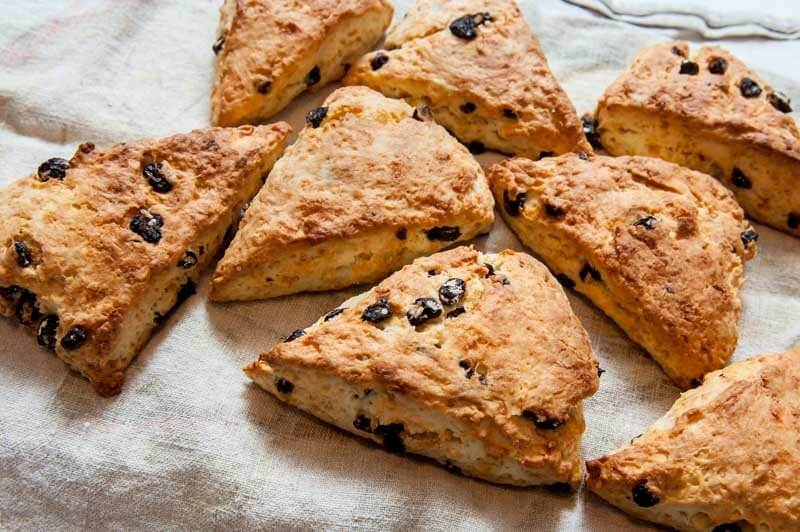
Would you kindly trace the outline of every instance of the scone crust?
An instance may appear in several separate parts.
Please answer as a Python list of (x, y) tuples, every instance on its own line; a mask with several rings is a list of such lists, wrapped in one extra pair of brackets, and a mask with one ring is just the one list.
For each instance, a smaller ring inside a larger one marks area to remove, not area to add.
[(321, 243), (357, 237), (378, 230), (387, 230), (394, 241), (396, 231), (405, 231), (403, 238), (413, 238), (411, 232), (451, 225), (460, 221), (477, 223), (484, 232), (492, 226), (494, 202), (481, 166), (468, 151), (432, 120), (421, 120), (418, 112), (401, 100), (389, 99), (366, 87), (345, 87), (334, 92), (325, 102), (326, 115), (318, 127), (306, 126), (295, 143), (275, 166), (266, 184), (256, 197), (244, 218), (240, 230), (217, 269), (213, 282), (214, 291), (287, 249), (309, 248)]
[[(513, 0), (417, 0), (405, 17), (387, 33), (386, 50), (369, 54), (354, 65), (343, 82), (352, 85), (363, 84), (395, 97), (404, 97), (402, 86), (414, 87), (414, 93), (423, 93), (438, 120), (447, 125), (459, 136), (459, 130), (437, 116), (437, 105), (453, 107), (452, 113), (466, 120), (479, 114), (504, 142), (499, 143), (506, 146), (511, 138), (517, 146), (526, 145), (528, 149), (516, 149), (515, 153), (537, 158), (541, 150), (556, 153), (576, 151), (592, 152), (582, 132), (581, 122), (571, 102), (551, 72), (542, 48)], [(487, 12), (492, 18), (479, 26), (478, 37), (470, 42), (455, 36), (448, 27), (459, 17)], [(487, 146), (502, 150), (498, 143), (485, 138), (460, 138), (464, 142), (481, 141)], [(388, 61), (376, 71), (371, 64), (378, 53), (388, 55)], [(477, 108), (468, 114), (458, 108), (468, 102)]]
[[(588, 462), (588, 488), (613, 504), (633, 515), (684, 530), (708, 531), (721, 524), (736, 523), (746, 530), (745, 523), (760, 530), (782, 531), (797, 530), (800, 525), (800, 502), (797, 497), (800, 486), (800, 445), (796, 430), (800, 422), (800, 347), (784, 353), (756, 357), (707, 375), (703, 385), (682, 395), (666, 415), (629, 445), (609, 455)], [(631, 492), (635, 484), (642, 481), (661, 500), (649, 509), (633, 504)]]
[[(289, 80), (306, 75), (315, 66), (334, 71), (333, 78), (341, 78), (345, 73), (348, 61), (356, 59), (346, 56), (354, 51), (338, 50), (342, 65), (319, 65), (314, 61), (321, 53), (321, 46), (334, 29), (349, 21), (358, 21), (359, 30), (371, 41), (365, 45), (367, 50), (373, 47), (391, 22), (393, 9), (388, 0), (227, 0), (221, 8), (217, 42), (221, 48), (218, 52), (215, 81), (211, 102), (213, 124), (228, 126), (266, 120), (281, 110), (273, 101), (282, 98)], [(324, 83), (309, 85), (311, 91), (320, 88)]]
[[(425, 434), (426, 412), (445, 415), (467, 425), (467, 439), (478, 441), (498, 456), (512, 456), (522, 467), (545, 470), (551, 482), (578, 483), (577, 442), (583, 429), (580, 402), (596, 391), (598, 385), (597, 364), (586, 333), (571, 310), (566, 295), (544, 266), (528, 255), (506, 251), (496, 255), (484, 255), (466, 246), (419, 259), (402, 269), (370, 291), (343, 304), (340, 314), (312, 325), (301, 338), (268, 349), (247, 371), (256, 381), (259, 374), (277, 376), (287, 372), (321, 372), (358, 387), (410, 401), (417, 405), (418, 415), (400, 421), (406, 425), (406, 445), (413, 452), (439, 457), (435, 441), (428, 446), (422, 436), (418, 443), (411, 433)], [(420, 297), (436, 298), (439, 289), (448, 278), (460, 278), (467, 284), (461, 314), (447, 319), (444, 314), (455, 309), (446, 305), (442, 316), (416, 328), (407, 321), (406, 310)], [(385, 297), (392, 309), (392, 317), (377, 325), (361, 319), (366, 307)], [(538, 430), (531, 420), (521, 416), (526, 409), (563, 425), (560, 430)], [(497, 481), (492, 471), (469, 471), (467, 464), (459, 464), (466, 473)], [(292, 404), (292, 395), (275, 394)], [(563, 446), (559, 438), (574, 438)], [(314, 413), (314, 406), (297, 405)]]
[(756, 254), (756, 242), (745, 245), (741, 235), (751, 227), (729, 191), (709, 176), (652, 158), (588, 156), (567, 155), (535, 162), (517, 157), (496, 165), (488, 173), (498, 204), (527, 195), (517, 216), (500, 207), (511, 228), (558, 273), (602, 308), (623, 309), (636, 318), (636, 325), (617, 320), (631, 337), (643, 344), (678, 386), (686, 388), (705, 373), (722, 367), (735, 349), (741, 305), (737, 294), (743, 279), (743, 264)]
[[(238, 220), (238, 211), (257, 191), (260, 173), (267, 159), (275, 160), (292, 128), (285, 122), (261, 127), (244, 126), (237, 129), (210, 128), (157, 140), (147, 139), (100, 149), (85, 143), (78, 148), (63, 179), (38, 180), (35, 173), (0, 190), (0, 288), (18, 287), (35, 294), (43, 314), (57, 313), (59, 321), (55, 351), (66, 362), (89, 378), (97, 389), (107, 395), (118, 391), (124, 369), (136, 353), (118, 353), (120, 337), (131, 332), (121, 330), (131, 308), (149, 292), (153, 280), (169, 274), (192, 248), (197, 263), (207, 263), (213, 250), (198, 250), (194, 246), (211, 229), (227, 217)], [(143, 209), (162, 217), (161, 240), (151, 244), (130, 229), (132, 218)], [(168, 193), (158, 193), (149, 184), (142, 170), (150, 163), (161, 163), (161, 172), (173, 186)], [(60, 342), (66, 332), (76, 324), (88, 331), (88, 339), (76, 350), (66, 350)], [(33, 265), (21, 268), (13, 242), (22, 240), (33, 254)], [(15, 312), (12, 294), (0, 299), (0, 313), (9, 317)], [(154, 316), (144, 317), (151, 324)], [(110, 359), (113, 352), (121, 358)]]

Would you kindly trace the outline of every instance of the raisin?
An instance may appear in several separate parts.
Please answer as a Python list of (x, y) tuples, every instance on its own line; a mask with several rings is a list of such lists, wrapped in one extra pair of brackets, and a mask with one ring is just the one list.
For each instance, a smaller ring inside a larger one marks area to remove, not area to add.
[(176, 307), (183, 303), (190, 297), (196, 293), (196, 285), (192, 279), (187, 279), (185, 283), (182, 285), (177, 294), (175, 306)]
[(225, 37), (224, 35), (217, 38), (217, 39), (212, 46), (212, 50), (216, 56), (223, 49), (225, 41)]
[(26, 290), (22, 289), (17, 304), (16, 313), (19, 320), (23, 325), (30, 326), (38, 322), (42, 315), (39, 309), (36, 295)]
[(382, 52), (377, 52), (373, 57), (370, 62), (371, 67), (374, 72), (382, 68), (390, 60), (389, 56)]
[(193, 251), (187, 251), (182, 259), (178, 262), (178, 266), (183, 269), (190, 269), (196, 265), (198, 261), (197, 256)]
[(638, 480), (632, 490), (632, 498), (634, 503), (641, 507), (645, 507), (645, 508), (654, 506), (660, 502), (660, 498), (647, 487), (647, 480)]
[(467, 102), (460, 106), (460, 110), (464, 113), (466, 114), (470, 114), (474, 112), (477, 108), (475, 104), (471, 102)]
[(401, 228), (397, 230), (395, 234), (397, 239), (403, 241), (407, 239), (407, 229), (405, 228)]
[(59, 322), (58, 315), (50, 314), (41, 319), (37, 328), (37, 340), (40, 346), (44, 347), (50, 350), (54, 350), (56, 343), (56, 335)]
[(575, 282), (565, 274), (561, 273), (556, 275), (556, 278), (561, 285), (567, 288), (571, 289), (575, 287)]
[(486, 279), (495, 275), (495, 269), (493, 265), (489, 263), (485, 263), (483, 265), (487, 270)]
[(792, 212), (788, 215), (787, 222), (788, 227), (792, 229), (796, 229), (800, 228), (800, 214)]
[(133, 218), (130, 223), (129, 227), (133, 232), (142, 237), (144, 241), (153, 244), (158, 243), (162, 236), (161, 230), (163, 226), (163, 219), (159, 214), (152, 213), (145, 209), (141, 209)]
[(741, 233), (740, 237), (743, 244), (745, 248), (748, 248), (751, 243), (758, 241), (759, 235), (753, 229), (749, 229)]
[(685, 75), (689, 75), (693, 76), (699, 74), (699, 65), (693, 61), (683, 60), (680, 66), (680, 74)]
[(464, 296), (466, 288), (466, 284), (462, 279), (454, 278), (450, 278), (440, 287), (438, 292), (440, 301), (445, 305), (450, 306), (460, 303)]
[(512, 200), (508, 194), (506, 189), (503, 194), (504, 206), (505, 210), (509, 215), (514, 217), (519, 216), (524, 207), (526, 199), (526, 193), (520, 193)]
[(589, 114), (582, 115), (583, 132), (586, 138), (594, 149), (602, 149), (602, 146), (599, 131), (599, 123), (594, 117)]
[(387, 319), (392, 315), (392, 311), (387, 299), (385, 298), (381, 298), (376, 303), (369, 306), (362, 312), (362, 320), (377, 324)]
[(679, 56), (684, 57), (684, 53), (679, 47), (675, 46), (673, 46), (672, 49), (672, 53), (675, 55)]
[(276, 388), (280, 393), (285, 394), (289, 394), (293, 392), (294, 388), (293, 383), (286, 379), (280, 377), (275, 380), (275, 384)]
[(314, 109), (309, 112), (306, 117), (306, 123), (310, 125), (314, 128), (319, 128), (322, 123), (327, 116), (328, 111), (327, 107), (322, 106)]
[(38, 180), (42, 182), (46, 182), (53, 178), (61, 180), (65, 179), (66, 171), (71, 167), (68, 161), (62, 158), (50, 158), (39, 166), (37, 173)]
[(642, 227), (649, 231), (654, 230), (657, 224), (657, 220), (653, 215), (648, 215), (648, 216), (641, 218), (633, 225)]
[(442, 308), (437, 300), (430, 298), (417, 298), (407, 312), (406, 316), (409, 322), (413, 326), (419, 326), (432, 319), (439, 317), (442, 313)]
[(451, 460), (446, 460), (444, 464), (443, 465), (446, 470), (451, 473), (460, 475), (461, 473), (461, 469), (450, 461)]
[(745, 189), (752, 189), (752, 183), (750, 179), (738, 168), (734, 168), (732, 172), (732, 176), (731, 178), (733, 185), (738, 188)]
[(305, 330), (301, 329), (298, 329), (293, 331), (290, 335), (285, 338), (284, 343), (289, 343), (294, 341), (302, 337), (306, 334)]
[(727, 523), (718, 525), (713, 528), (712, 532), (741, 532), (741, 526), (737, 523)]
[(527, 409), (522, 412), (523, 417), (532, 421), (537, 428), (543, 430), (556, 430), (562, 425), (562, 421), (554, 418), (550, 418)]
[(306, 83), (308, 87), (315, 85), (321, 81), (321, 72), (319, 67), (315, 66), (307, 75), (306, 79)]
[(740, 90), (742, 95), (746, 98), (752, 98), (760, 96), (762, 92), (762, 90), (758, 83), (748, 77), (743, 77), (740, 83)]
[(505, 118), (512, 119), (517, 119), (518, 117), (517, 113), (511, 109), (510, 108), (507, 108), (503, 109), (503, 115)]
[(336, 308), (325, 315), (324, 320), (324, 322), (327, 322), (343, 313), (345, 310), (345, 308)]
[(450, 242), (458, 240), (461, 236), (461, 232), (459, 227), (445, 226), (435, 227), (426, 231), (426, 234), (429, 240), (436, 241), (443, 241)]
[(554, 152), (550, 151), (541, 151), (539, 154), (539, 160), (546, 158), (552, 157), (556, 154)]
[(598, 378), (602, 377), (603, 374), (606, 373), (606, 370), (601, 367), (599, 363), (596, 366), (597, 374)]
[(355, 419), (353, 423), (354, 427), (358, 430), (365, 432), (372, 433), (371, 423), (371, 419), (363, 415), (358, 415)]
[(477, 36), (477, 27), (492, 19), (489, 13), (480, 13), (476, 14), (463, 16), (453, 21), (449, 27), (450, 31), (457, 37), (467, 40), (474, 40)]
[(62, 338), (60, 343), (63, 348), (69, 350), (73, 350), (77, 349), (84, 344), (88, 337), (88, 332), (82, 326), (74, 326), (68, 330), (66, 334)]
[(710, 73), (720, 75), (725, 74), (728, 68), (728, 62), (723, 58), (713, 58), (709, 63), (708, 68)]
[(375, 428), (374, 433), (382, 438), (383, 440), (384, 447), (391, 452), (401, 453), (405, 451), (405, 447), (400, 434), (405, 430), (403, 423), (394, 423), (386, 425), (379, 425)]
[(17, 257), (17, 263), (21, 268), (25, 268), (31, 266), (33, 262), (32, 256), (29, 248), (24, 242), (15, 240), (13, 243), (14, 247)]
[(163, 323), (165, 319), (165, 315), (159, 312), (155, 312), (153, 320), (155, 325), (159, 325)]
[(463, 360), (459, 362), (459, 366), (465, 371), (465, 376), (468, 380), (472, 378), (474, 375), (475, 371), (474, 369), (468, 361), (464, 360)]
[(415, 120), (424, 122), (429, 121), (433, 119), (432, 114), (428, 106), (423, 105), (415, 108), (412, 117)]
[(587, 262), (582, 269), (579, 275), (582, 282), (586, 282), (586, 278), (590, 276), (593, 280), (597, 282), (601, 282), (602, 280), (601, 274), (589, 264)]
[(773, 92), (768, 94), (767, 98), (770, 104), (775, 108), (780, 111), (784, 113), (791, 113), (793, 110), (791, 106), (791, 100), (787, 96), (780, 92)]
[(263, 81), (258, 84), (257, 91), (261, 94), (265, 95), (269, 94), (272, 88), (272, 82), (268, 80), (264, 80), (266, 81)]
[(590, 159), (590, 155), (585, 152), (578, 152), (577, 154), (580, 159), (584, 161), (589, 161)]
[(555, 218), (561, 217), (565, 214), (565, 210), (563, 208), (547, 203), (545, 205), (545, 211), (548, 216)]
[(478, 141), (472, 141), (467, 144), (467, 147), (471, 154), (478, 155), (485, 153), (487, 150), (485, 146), (482, 142)]
[(463, 314), (466, 312), (464, 307), (457, 307), (451, 311), (446, 314), (446, 319), (454, 319)]
[(143, 174), (154, 191), (158, 193), (168, 193), (173, 189), (172, 185), (166, 178), (161, 171), (162, 165), (161, 163), (153, 163), (146, 165), (143, 169)]

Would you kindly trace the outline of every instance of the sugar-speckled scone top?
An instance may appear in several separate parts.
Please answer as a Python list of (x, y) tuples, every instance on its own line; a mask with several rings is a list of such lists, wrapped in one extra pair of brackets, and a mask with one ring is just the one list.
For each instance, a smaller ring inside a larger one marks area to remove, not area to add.
[[(80, 146), (60, 180), (51, 173), (44, 183), (35, 173), (0, 190), (0, 288), (19, 287), (36, 294), (42, 312), (57, 312), (59, 319), (58, 340), (75, 325), (87, 331), (87, 338), (78, 351), (68, 352), (56, 341), (56, 352), (91, 378), (96, 385), (107, 369), (104, 359), (115, 347), (128, 311), (147, 290), (153, 279), (182, 260), (189, 246), (247, 198), (242, 198), (246, 178), (264, 166), (266, 158), (275, 159), (291, 129), (286, 123), (258, 127), (246, 126), (236, 129), (210, 128), (157, 140), (142, 140), (100, 149), (86, 143)], [(160, 239), (149, 242), (131, 229), (132, 220), (143, 211), (161, 217)], [(171, 186), (168, 192), (157, 192), (142, 171), (151, 163), (160, 164), (160, 172)], [(0, 313), (12, 315), (14, 291), (6, 291), (0, 299)], [(15, 243), (21, 242), (30, 253), (30, 264), (23, 268)]]
[[(222, 7), (217, 41), (215, 48), (218, 54), (217, 73), (212, 99), (213, 123), (219, 125), (237, 125), (246, 121), (263, 120), (281, 111), (270, 102), (287, 91), (286, 82), (297, 75), (306, 76), (308, 72), (297, 72), (319, 53), (329, 54), (319, 50), (325, 39), (336, 26), (349, 19), (362, 20), (362, 24), (377, 24), (381, 27), (375, 32), (379, 37), (390, 23), (393, 13), (391, 5), (387, 0), (228, 0)], [(336, 65), (342, 72), (338, 77), (343, 75), (346, 65)], [(374, 42), (369, 44), (368, 51)]]
[[(354, 65), (345, 80), (346, 84), (363, 84), (373, 87), (391, 86), (399, 80), (420, 84), (435, 102), (451, 99), (456, 95), (489, 115), (504, 138), (514, 137), (533, 138), (540, 147), (552, 152), (591, 151), (583, 135), (580, 121), (571, 102), (550, 70), (544, 52), (513, 0), (417, 0), (403, 19), (388, 32), (386, 46), (389, 61), (376, 70), (371, 66), (376, 54), (370, 54)], [(470, 41), (458, 37), (448, 28), (453, 21), (463, 16), (487, 13), (491, 16), (476, 28), (477, 37)]]
[(588, 487), (613, 504), (636, 516), (680, 529), (706, 532), (726, 523), (740, 526), (723, 530), (752, 530), (787, 531), (800, 529), (800, 440), (797, 435), (800, 424), (800, 347), (785, 353), (756, 357), (707, 375), (703, 385), (682, 395), (666, 415), (631, 444), (609, 455), (588, 462)]
[(308, 123), (296, 142), (275, 166), (265, 186), (258, 194), (245, 216), (239, 232), (218, 268), (215, 279), (225, 278), (265, 259), (275, 250), (290, 245), (310, 245), (333, 239), (343, 239), (381, 228), (426, 227), (431, 228), (446, 222), (455, 215), (480, 220), (492, 220), (494, 202), (481, 166), (464, 147), (433, 121), (424, 119), (402, 100), (389, 99), (365, 87), (345, 87), (334, 92), (324, 103), (325, 115), (316, 127)]
[[(534, 162), (516, 157), (493, 167), (489, 177), (494, 193), (502, 202), (504, 195), (513, 202), (525, 194), (517, 216), (506, 216), (512, 224), (532, 224), (535, 242), (529, 244), (552, 265), (562, 257), (577, 256), (581, 261), (573, 271), (562, 271), (579, 290), (602, 282), (607, 290), (598, 303), (610, 304), (608, 297), (642, 319), (640, 326), (655, 329), (659, 352), (646, 347), (679, 386), (689, 387), (691, 380), (722, 366), (735, 349), (741, 305), (737, 294), (743, 279), (743, 264), (755, 255), (755, 241), (742, 236), (750, 227), (730, 192), (709, 176), (656, 159), (640, 157), (585, 157), (572, 154)], [(549, 234), (558, 237), (559, 250), (550, 245)], [(635, 338), (638, 331), (626, 331)]]
[[(723, 139), (751, 143), (778, 152), (796, 160), (800, 160), (800, 132), (793, 118), (782, 112), (770, 103), (770, 95), (775, 93), (774, 89), (728, 51), (716, 46), (703, 47), (692, 57), (687, 42), (677, 41), (652, 46), (644, 49), (637, 55), (632, 64), (606, 91), (599, 103), (599, 109), (619, 107), (640, 108), (670, 116), (676, 116), (713, 131)], [(741, 81), (746, 77), (756, 82), (762, 91), (759, 96), (747, 98), (741, 94)], [(697, 75), (680, 74), (681, 64), (688, 59), (698, 65)], [(712, 73), (709, 68), (710, 63), (721, 58), (727, 63), (724, 74)]]

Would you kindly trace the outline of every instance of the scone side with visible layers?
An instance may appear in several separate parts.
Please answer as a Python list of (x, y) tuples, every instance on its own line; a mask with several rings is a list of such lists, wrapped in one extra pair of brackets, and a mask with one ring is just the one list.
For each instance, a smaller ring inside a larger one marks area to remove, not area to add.
[(692, 55), (686, 42), (672, 42), (649, 47), (640, 52), (628, 70), (610, 86), (600, 100), (596, 113), (601, 143), (609, 153), (616, 155), (646, 155), (671, 161), (716, 177), (731, 190), (751, 218), (796, 236), (800, 235), (800, 189), (797, 185), (797, 177), (800, 173), (800, 131), (792, 117), (786, 114), (791, 111), (790, 102), (730, 53), (716, 46), (704, 47)]
[(221, 301), (267, 298), (304, 291), (330, 290), (366, 282), (376, 282), (416, 258), (486, 232), (492, 227), (494, 201), (481, 165), (440, 126), (428, 118), (423, 109), (415, 110), (401, 100), (389, 99), (365, 87), (345, 87), (334, 92), (319, 109), (312, 110), (306, 127), (276, 166), (246, 214), (241, 229), (217, 269), (212, 284), (211, 299)]
[(41, 165), (37, 173), (0, 189), (0, 315), (17, 317), (36, 334), (40, 345), (53, 351), (70, 366), (87, 377), (102, 396), (119, 392), (126, 368), (153, 331), (175, 305), (192, 294), (201, 270), (214, 258), (228, 230), (236, 227), (242, 209), (260, 188), (263, 179), (283, 149), (290, 127), (282, 123), (255, 128), (250, 125), (236, 129), (211, 128), (161, 139), (140, 140), (99, 150), (89, 143), (81, 145), (71, 160), (52, 158)]
[(393, 16), (393, 8), (387, 0), (248, 0), (226, 0), (220, 11), (220, 22), (214, 50), (217, 54), (216, 77), (211, 102), (213, 124), (228, 126), (263, 121), (278, 113), (305, 90), (315, 91), (343, 77), (351, 64), (374, 47), (382, 37)]
[(276, 397), (345, 430), (384, 445), (387, 449), (422, 454), (464, 474), (499, 483), (526, 485), (566, 483), (576, 487), (581, 481), (580, 438), (584, 428), (582, 400), (595, 392), (598, 385), (597, 363), (586, 333), (572, 311), (562, 288), (542, 264), (525, 254), (508, 251), (488, 256), (466, 246), (419, 259), (388, 278), (375, 288), (344, 303), (304, 331), (296, 331), (285, 342), (270, 349), (244, 370), (253, 380)]
[(682, 395), (665, 416), (630, 444), (604, 457), (587, 462), (587, 487), (607, 501), (632, 515), (686, 531), (787, 531), (800, 529), (800, 443), (796, 430), (800, 423), (800, 347), (785, 353), (756, 357), (707, 375), (703, 385)]
[(536, 159), (542, 155), (577, 151), (592, 152), (583, 134), (581, 122), (571, 102), (550, 70), (544, 52), (513, 0), (417, 0), (403, 19), (388, 32), (385, 50), (370, 53), (352, 66), (343, 83), (351, 85), (365, 85), (378, 90), (391, 97), (406, 98), (412, 105), (429, 105), (435, 119), (476, 153), (486, 148)]
[(743, 278), (743, 264), (755, 255), (757, 235), (743, 218), (743, 213), (728, 190), (709, 176), (659, 160), (640, 157), (612, 157), (567, 155), (535, 162), (518, 158), (495, 165), (489, 172), (490, 183), (505, 220), (525, 245), (534, 250), (564, 282), (589, 298), (635, 341), (644, 347), (678, 386), (686, 389), (703, 374), (722, 367), (736, 348), (741, 305), (738, 294)]

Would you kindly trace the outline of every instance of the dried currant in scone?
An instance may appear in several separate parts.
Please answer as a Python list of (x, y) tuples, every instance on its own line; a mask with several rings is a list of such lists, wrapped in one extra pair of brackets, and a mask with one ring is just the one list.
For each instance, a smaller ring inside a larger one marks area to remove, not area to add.
[(433, 120), (432, 112), (429, 107), (425, 105), (422, 105), (415, 108), (412, 117), (415, 120), (424, 122)]
[(465, 360), (461, 360), (459, 363), (459, 367), (461, 367), (465, 372), (465, 378), (470, 379), (474, 376), (475, 370), (472, 366), (469, 361)]
[(475, 104), (471, 102), (466, 102), (460, 106), (460, 110), (465, 114), (470, 114), (474, 112), (477, 108)]
[(590, 114), (586, 114), (582, 116), (583, 132), (586, 138), (594, 149), (602, 149), (602, 145), (600, 140), (599, 127), (598, 121)]
[(432, 298), (418, 298), (407, 311), (406, 316), (409, 322), (413, 326), (419, 326), (432, 319), (439, 317), (442, 313), (442, 308), (438, 301)]
[(748, 248), (751, 243), (758, 241), (759, 237), (758, 233), (752, 229), (749, 229), (741, 233), (740, 237), (743, 244), (745, 248)]
[(752, 183), (748, 177), (738, 168), (734, 168), (732, 172), (731, 180), (734, 186), (738, 188), (745, 189), (752, 189)]
[(510, 108), (507, 108), (503, 109), (503, 115), (505, 118), (512, 119), (517, 119), (518, 117), (517, 113), (511, 109)]
[(388, 451), (392, 452), (401, 453), (405, 451), (405, 446), (400, 436), (405, 429), (403, 423), (393, 423), (386, 425), (379, 425), (374, 429), (374, 433), (382, 438), (384, 446)]
[(319, 128), (322, 123), (327, 116), (328, 111), (328, 107), (322, 106), (314, 109), (309, 112), (306, 117), (306, 123), (310, 125), (314, 128)]
[(396, 231), (395, 235), (397, 239), (403, 241), (407, 239), (407, 229), (405, 228), (401, 228)]
[(154, 244), (159, 242), (162, 236), (161, 230), (163, 226), (163, 218), (159, 215), (151, 212), (145, 209), (140, 209), (138, 213), (134, 216), (129, 225), (130, 229), (148, 243)]
[(537, 428), (543, 430), (556, 430), (562, 425), (562, 421), (554, 418), (550, 418), (547, 416), (527, 409), (522, 412), (523, 417), (532, 421)]
[(306, 78), (306, 83), (308, 87), (315, 85), (321, 81), (321, 72), (319, 67), (315, 66), (308, 74)]
[(524, 192), (520, 193), (513, 199), (508, 195), (508, 191), (506, 189), (503, 194), (503, 201), (506, 212), (511, 216), (518, 217), (524, 207), (527, 196)]
[(196, 293), (196, 286), (193, 280), (190, 278), (182, 285), (177, 294), (176, 301), (174, 307), (178, 306), (184, 302), (190, 297)]
[(390, 59), (388, 55), (382, 52), (377, 52), (370, 61), (371, 70), (376, 71), (383, 67), (387, 63), (388, 63)]
[(290, 394), (294, 389), (293, 383), (286, 379), (278, 377), (275, 382), (276, 388), (280, 393), (285, 394)]
[(708, 67), (709, 71), (713, 74), (720, 75), (725, 74), (728, 68), (728, 62), (723, 58), (715, 58), (709, 62)]
[(565, 210), (561, 207), (553, 205), (549, 203), (545, 203), (544, 208), (545, 208), (545, 212), (549, 217), (556, 218), (562, 217), (565, 213)]
[(691, 75), (693, 76), (699, 74), (699, 65), (695, 62), (688, 60), (683, 60), (680, 66), (680, 74), (685, 75)]
[(183, 258), (178, 262), (178, 266), (183, 269), (190, 269), (196, 265), (198, 261), (197, 255), (190, 250), (185, 253)]
[(285, 343), (289, 343), (294, 341), (302, 337), (306, 334), (305, 330), (301, 329), (297, 329), (292, 332), (284, 341)]
[(645, 507), (645, 508), (654, 506), (660, 502), (660, 498), (647, 487), (647, 480), (638, 480), (632, 490), (632, 499), (634, 503), (641, 507)]
[(260, 94), (265, 95), (269, 94), (272, 88), (272, 82), (269, 80), (264, 80), (259, 83), (257, 87), (257, 90)]
[(32, 255), (29, 248), (24, 242), (15, 240), (13, 244), (17, 258), (17, 263), (21, 268), (25, 268), (31, 266), (33, 262)]
[(451, 311), (446, 314), (446, 319), (454, 319), (460, 316), (466, 312), (465, 308), (463, 307), (457, 307)]
[(677, 46), (673, 46), (671, 50), (673, 54), (681, 57), (685, 57), (685, 55), (683, 51), (678, 47)]
[(143, 174), (154, 191), (158, 193), (167, 193), (171, 191), (173, 187), (161, 171), (162, 167), (162, 163), (152, 163), (147, 165), (143, 169)]
[(60, 343), (63, 348), (67, 350), (75, 350), (82, 346), (88, 338), (88, 331), (80, 326), (72, 326), (62, 338)]
[(457, 240), (461, 235), (460, 227), (444, 226), (440, 227), (435, 227), (426, 231), (426, 234), (429, 240), (436, 241), (445, 241), (449, 242)]
[(463, 16), (455, 20), (450, 24), (449, 28), (453, 35), (462, 39), (469, 40), (474, 40), (477, 36), (477, 28), (484, 23), (492, 20), (490, 13), (480, 13), (476, 14)]
[(786, 95), (780, 92), (773, 92), (768, 94), (767, 98), (770, 104), (776, 109), (784, 113), (792, 113), (791, 101)]
[(44, 347), (50, 350), (54, 350), (57, 341), (56, 334), (59, 323), (59, 319), (57, 315), (51, 314), (43, 317), (40, 321), (37, 328), (37, 340), (40, 346)]
[(339, 308), (334, 309), (325, 315), (323, 321), (326, 322), (338, 316), (344, 312), (346, 308)]
[(752, 98), (760, 96), (762, 92), (762, 90), (758, 83), (748, 77), (743, 77), (740, 83), (740, 90), (742, 95), (746, 98)]
[(31, 326), (39, 321), (42, 315), (39, 309), (37, 296), (27, 290), (21, 289), (17, 305), (16, 314), (19, 321), (26, 326)]
[(634, 225), (642, 227), (649, 231), (654, 230), (657, 224), (657, 220), (653, 215), (648, 215), (638, 220)]
[(361, 414), (360, 414), (354, 419), (353, 425), (356, 429), (364, 432), (371, 433), (372, 431), (371, 423), (371, 419)]
[(62, 158), (50, 158), (39, 166), (37, 173), (38, 180), (42, 182), (48, 182), (51, 178), (63, 180), (70, 165), (68, 161)]
[(485, 153), (487, 150), (485, 146), (482, 142), (478, 141), (471, 141), (466, 145), (470, 153), (474, 155), (479, 155)]
[(362, 314), (362, 320), (377, 324), (391, 317), (392, 311), (387, 299), (385, 298), (381, 298), (375, 303), (367, 307)]
[(455, 305), (461, 302), (465, 294), (466, 288), (466, 284), (462, 279), (456, 278), (449, 278), (439, 289), (439, 298), (442, 304), (449, 306)]
[(218, 37), (212, 46), (212, 50), (215, 55), (219, 54), (219, 52), (223, 49), (226, 38), (224, 35)]

